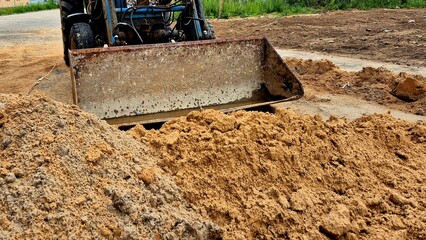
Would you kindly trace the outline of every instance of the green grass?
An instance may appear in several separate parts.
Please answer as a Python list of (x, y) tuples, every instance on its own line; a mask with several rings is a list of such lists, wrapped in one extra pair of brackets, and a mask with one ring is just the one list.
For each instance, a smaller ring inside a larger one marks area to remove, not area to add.
[[(426, 8), (426, 0), (223, 0), (223, 7), (221, 15), (221, 18), (259, 16), (269, 14), (274, 14), (279, 16), (283, 16), (299, 14), (314, 13), (329, 10), (361, 9), (365, 10), (375, 8)], [(0, 15), (5, 15), (51, 9), (58, 8), (58, 5), (53, 0), (46, 3), (35, 4), (6, 8), (0, 8)], [(211, 18), (217, 18), (219, 14), (219, 0), (203, 0), (204, 9), (207, 16)]]
[(36, 11), (52, 9), (58, 8), (58, 6), (54, 1), (50, 1), (45, 3), (40, 3), (28, 5), (12, 7), (4, 8), (0, 8), (0, 16), (2, 15), (6, 15), (22, 13)]
[[(308, 13), (314, 13), (329, 10), (362, 9), (383, 8), (421, 8), (426, 7), (426, 0), (223, 0), (223, 10), (222, 8), (221, 18), (226, 18), (238, 16), (240, 17), (257, 16), (269, 14), (275, 14), (281, 16)], [(219, 16), (219, 0), (203, 0), (204, 8), (207, 17), (216, 18)]]

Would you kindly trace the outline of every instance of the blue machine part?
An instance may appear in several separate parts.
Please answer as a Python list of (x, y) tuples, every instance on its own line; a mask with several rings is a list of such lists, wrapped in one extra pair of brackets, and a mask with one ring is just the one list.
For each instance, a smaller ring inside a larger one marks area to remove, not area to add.
[(139, 7), (135, 10), (127, 8), (116, 8), (116, 10), (117, 14), (120, 18), (122, 14), (126, 13), (126, 11), (130, 11), (128, 12), (134, 11), (132, 17), (135, 19), (150, 18), (155, 17), (159, 17), (163, 16), (160, 14), (167, 12), (182, 12), (185, 8), (185, 6), (181, 5), (177, 5), (179, 6), (174, 6), (170, 8), (149, 7)]
[[(185, 8), (185, 6), (183, 5), (178, 5), (168, 8), (158, 7), (154, 6), (140, 7), (138, 7), (134, 13), (134, 17), (136, 17), (137, 14), (144, 14), (146, 17), (146, 14), (158, 13), (173, 12), (182, 12)], [(116, 8), (116, 12), (119, 13), (123, 13), (129, 10), (129, 8)]]
[[(197, 40), (203, 39), (202, 38), (203, 34), (200, 22), (199, 20), (194, 20), (195, 28), (196, 41)], [(193, 1), (193, 6), (194, 10), (193, 17), (195, 19), (199, 19), (198, 12), (197, 14), (197, 9), (195, 5), (195, 1)]]
[[(184, 5), (177, 5), (169, 8), (153, 6), (139, 7), (135, 9), (131, 8), (123, 8), (125, 7), (117, 8), (115, 9), (117, 14), (120, 19), (123, 13), (124, 14), (127, 12), (131, 13), (130, 12), (134, 11), (132, 15), (132, 18), (137, 19), (160, 17), (162, 16), (162, 13), (171, 12), (182, 12), (186, 9)], [(195, 28), (195, 35), (197, 40), (202, 39), (203, 35), (201, 24), (199, 20), (198, 14), (195, 7), (194, 8), (194, 12), (193, 16)], [(108, 14), (109, 16), (109, 11)], [(109, 20), (108, 16), (107, 17)]]
[(110, 1), (102, 1), (105, 3), (105, 7), (106, 11), (104, 12), (108, 13), (106, 15), (108, 27), (107, 27), (109, 30), (109, 45), (112, 45), (115, 41), (115, 37), (113, 35), (112, 31), (113, 27), (112, 25), (111, 12), (107, 10), (110, 9), (109, 2)]

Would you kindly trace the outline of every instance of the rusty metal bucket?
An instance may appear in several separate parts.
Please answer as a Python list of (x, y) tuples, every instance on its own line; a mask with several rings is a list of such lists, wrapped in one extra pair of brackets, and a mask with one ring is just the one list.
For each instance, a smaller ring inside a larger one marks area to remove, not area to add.
[(255, 107), (285, 101), (294, 100), (303, 96), (303, 87), (299, 80), (266, 39), (262, 39), (226, 40), (209, 40), (193, 42), (173, 43), (74, 50), (70, 51), (70, 57), (73, 93), (73, 100), (80, 108), (108, 121), (113, 124), (144, 123), (160, 122), (184, 115), (195, 109), (206, 108), (212, 108), (224, 111), (230, 111)]

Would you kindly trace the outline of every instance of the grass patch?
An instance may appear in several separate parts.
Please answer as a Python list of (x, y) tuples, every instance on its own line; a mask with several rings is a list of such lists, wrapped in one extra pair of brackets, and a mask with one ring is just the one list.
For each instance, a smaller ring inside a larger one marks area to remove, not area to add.
[(36, 11), (53, 9), (58, 8), (58, 4), (53, 1), (49, 1), (45, 3), (38, 3), (29, 5), (19, 6), (14, 7), (0, 8), (0, 16), (3, 15), (17, 14), (20, 13), (31, 12)]
[[(333, 10), (359, 9), (366, 10), (376, 8), (426, 8), (426, 0), (223, 0), (223, 6), (221, 14), (221, 18), (240, 17), (259, 16), (269, 14), (274, 14), (279, 16), (283, 16), (299, 14), (317, 13), (322, 11)], [(0, 8), (0, 16), (35, 11), (53, 9), (58, 8), (58, 4), (52, 0), (45, 3), (41, 3), (7, 8)], [(219, 0), (203, 0), (203, 4), (206, 16), (210, 18), (217, 18), (219, 15)]]
[[(314, 13), (322, 11), (331, 10), (359, 9), (386, 8), (421, 8), (426, 7), (426, 0), (223, 0), (223, 6), (221, 14), (221, 18), (226, 18), (238, 16), (240, 17), (257, 16), (269, 14), (275, 14), (281, 16), (299, 14)], [(207, 17), (216, 18), (219, 16), (219, 0), (203, 0), (204, 8)]]

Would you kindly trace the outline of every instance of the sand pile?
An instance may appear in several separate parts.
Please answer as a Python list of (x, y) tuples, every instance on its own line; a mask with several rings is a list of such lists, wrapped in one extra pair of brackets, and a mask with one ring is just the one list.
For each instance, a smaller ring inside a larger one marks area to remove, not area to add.
[(322, 92), (326, 91), (331, 93), (344, 94), (359, 96), (366, 100), (373, 101), (403, 111), (420, 115), (426, 115), (426, 77), (412, 75), (405, 73), (396, 74), (384, 68), (375, 68), (367, 67), (358, 72), (347, 72), (342, 70), (331, 62), (327, 60), (305, 60), (288, 58), (290, 59), (286, 59), (290, 66), (294, 68), (299, 75), (301, 80), (305, 87), (312, 88), (316, 91)]
[(223, 229), (225, 239), (277, 239), (422, 239), (426, 239), (426, 124), (401, 121), (386, 115), (364, 116), (352, 122), (334, 118), (324, 121), (318, 117), (302, 116), (290, 111), (280, 109), (274, 114), (241, 111), (226, 115), (213, 111), (192, 112), (187, 116), (168, 122), (159, 130), (146, 130), (139, 125), (128, 133), (152, 147), (151, 153), (160, 157), (159, 166), (172, 176), (182, 189), (187, 201), (197, 206), (200, 213), (205, 217), (209, 217)]
[(220, 233), (216, 225), (203, 218), (183, 198), (178, 187), (156, 165), (156, 158), (147, 154), (144, 145), (94, 117), (73, 107), (54, 102), (41, 96), (27, 97), (0, 95), (0, 239), (94, 239), (179, 239), (209, 239), (218, 237)]
[(293, 112), (279, 109), (275, 114), (240, 111), (227, 115), (211, 110), (191, 113), (187, 116), (168, 122), (159, 130), (147, 130), (139, 126), (125, 133), (72, 106), (63, 105), (41, 96), (28, 97), (0, 95), (0, 239), (93, 238), (128, 239), (218, 239), (223, 232), (224, 239), (271, 238), (298, 239), (426, 239), (426, 124), (401, 121), (386, 115), (365, 116), (352, 122), (334, 118), (324, 121), (318, 117), (302, 116)]

